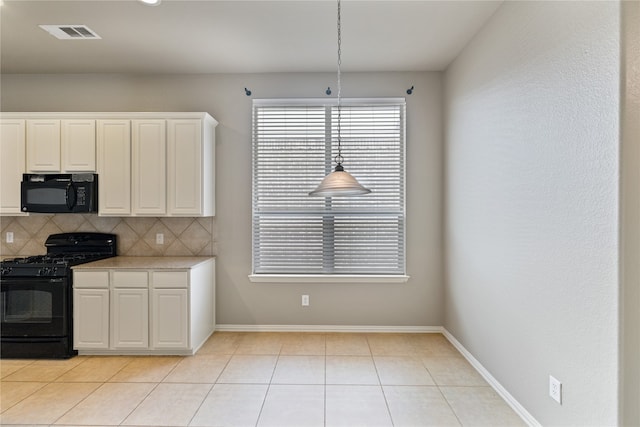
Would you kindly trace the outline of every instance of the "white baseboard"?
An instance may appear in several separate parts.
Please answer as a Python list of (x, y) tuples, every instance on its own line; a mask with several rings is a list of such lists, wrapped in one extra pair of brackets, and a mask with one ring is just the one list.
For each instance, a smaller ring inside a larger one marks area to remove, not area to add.
[(353, 326), (331, 325), (246, 325), (220, 324), (216, 326), (216, 331), (225, 332), (333, 332), (356, 333), (443, 333), (443, 328), (439, 326)]
[(541, 427), (542, 425), (516, 400), (491, 374), (451, 333), (444, 328), (442, 328), (442, 333), (480, 374), (491, 386), (506, 402), (530, 427)]

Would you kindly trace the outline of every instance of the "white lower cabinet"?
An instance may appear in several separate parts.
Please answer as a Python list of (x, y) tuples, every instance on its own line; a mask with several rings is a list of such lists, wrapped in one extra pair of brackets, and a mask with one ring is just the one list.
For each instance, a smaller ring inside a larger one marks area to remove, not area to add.
[(188, 348), (189, 344), (188, 335), (188, 304), (187, 289), (154, 289), (152, 292), (152, 347), (156, 349), (173, 349)]
[(149, 319), (148, 308), (149, 304), (148, 289), (138, 289), (116, 288), (111, 290), (111, 339), (112, 347), (116, 349), (146, 349), (149, 345)]
[(74, 268), (74, 348), (83, 354), (194, 354), (213, 332), (215, 327), (215, 260), (212, 259), (188, 269), (134, 269), (95, 269), (79, 266)]
[(110, 324), (111, 332), (111, 347), (117, 349), (147, 349), (149, 344), (149, 275), (148, 271), (112, 270), (110, 274), (111, 298)]
[(109, 289), (74, 289), (74, 348), (93, 349), (109, 349)]

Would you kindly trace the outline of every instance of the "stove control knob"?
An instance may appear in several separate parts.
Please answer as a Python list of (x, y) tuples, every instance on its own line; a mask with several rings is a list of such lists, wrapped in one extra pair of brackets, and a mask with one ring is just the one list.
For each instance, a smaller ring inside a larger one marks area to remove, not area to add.
[(10, 267), (2, 267), (1, 270), (1, 275), (3, 276), (10, 275), (12, 271), (12, 268)]

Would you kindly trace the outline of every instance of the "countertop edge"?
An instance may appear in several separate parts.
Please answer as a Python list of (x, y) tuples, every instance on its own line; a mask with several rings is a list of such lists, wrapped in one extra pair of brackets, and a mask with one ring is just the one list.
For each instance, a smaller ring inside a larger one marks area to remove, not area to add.
[(195, 256), (191, 257), (179, 256), (171, 257), (145, 257), (123, 256), (119, 256), (77, 265), (72, 267), (73, 270), (88, 269), (149, 269), (160, 270), (164, 269), (168, 270), (175, 269), (190, 269), (202, 264), (216, 259), (212, 256), (208, 257), (199, 257)]

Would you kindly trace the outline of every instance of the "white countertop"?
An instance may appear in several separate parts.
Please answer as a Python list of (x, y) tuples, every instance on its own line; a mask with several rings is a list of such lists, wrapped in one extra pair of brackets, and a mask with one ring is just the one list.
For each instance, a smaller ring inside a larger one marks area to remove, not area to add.
[(184, 256), (168, 257), (136, 257), (118, 256), (71, 267), (74, 269), (188, 269), (197, 266), (197, 265), (214, 259), (214, 257), (188, 257)]

